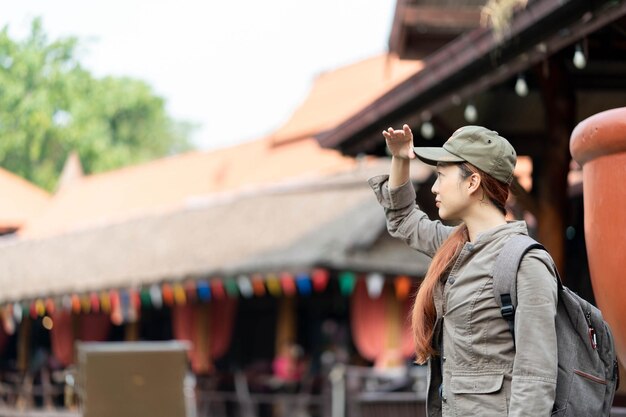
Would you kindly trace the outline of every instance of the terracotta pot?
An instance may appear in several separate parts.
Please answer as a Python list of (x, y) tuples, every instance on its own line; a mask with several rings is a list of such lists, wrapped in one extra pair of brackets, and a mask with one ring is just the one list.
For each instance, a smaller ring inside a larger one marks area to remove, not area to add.
[(573, 157), (583, 168), (583, 179), (585, 222), (585, 237), (592, 283), (594, 295), (606, 321), (610, 324), (614, 336), (618, 355), (622, 363), (626, 363), (626, 294), (626, 107), (601, 112), (584, 120), (573, 130), (570, 142), (570, 150)]

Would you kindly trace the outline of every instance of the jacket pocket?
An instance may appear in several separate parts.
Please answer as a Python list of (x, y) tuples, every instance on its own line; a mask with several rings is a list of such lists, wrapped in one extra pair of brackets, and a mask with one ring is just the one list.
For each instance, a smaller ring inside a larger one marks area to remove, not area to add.
[(486, 394), (498, 392), (502, 387), (504, 378), (504, 374), (495, 374), (493, 375), (453, 375), (451, 379), (451, 392), (455, 394)]
[(502, 388), (504, 379), (504, 374), (490, 374), (488, 375), (453, 375), (451, 378), (451, 384), (450, 391), (454, 398), (454, 403), (455, 415), (460, 416), (479, 416), (483, 417), (507, 415), (508, 411), (506, 395)]

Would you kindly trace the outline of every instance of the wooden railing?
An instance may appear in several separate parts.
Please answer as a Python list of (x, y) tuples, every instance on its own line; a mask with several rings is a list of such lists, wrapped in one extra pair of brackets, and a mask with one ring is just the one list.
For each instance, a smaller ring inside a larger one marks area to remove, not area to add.
[[(306, 378), (298, 383), (288, 384), (277, 386), (270, 376), (262, 377), (265, 381), (265, 389), (259, 391), (258, 386), (253, 389), (247, 376), (242, 372), (238, 372), (233, 375), (232, 389), (228, 390), (218, 386), (214, 378), (206, 378), (198, 379), (196, 389), (197, 417), (258, 417), (266, 415), (271, 415), (277, 417), (290, 417), (300, 415), (319, 417), (329, 415), (324, 410), (330, 401), (329, 393), (322, 390), (314, 389), (314, 378)], [(255, 380), (259, 380), (258, 375)]]
[(410, 366), (412, 367), (383, 370), (367, 367), (345, 367), (346, 405), (345, 413), (346, 417), (381, 417), (385, 416), (402, 417), (418, 417), (425, 416), (425, 399), (427, 380), (425, 367)]

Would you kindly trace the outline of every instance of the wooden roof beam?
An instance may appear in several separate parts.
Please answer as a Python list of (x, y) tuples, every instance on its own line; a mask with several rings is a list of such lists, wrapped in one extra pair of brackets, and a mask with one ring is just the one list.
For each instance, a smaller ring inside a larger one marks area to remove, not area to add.
[(403, 5), (403, 24), (409, 27), (422, 26), (426, 27), (441, 28), (443, 27), (456, 29), (460, 32), (469, 29), (473, 29), (479, 26), (481, 17), (481, 9), (477, 7), (469, 7), (465, 6), (459, 7), (425, 6), (419, 5)]

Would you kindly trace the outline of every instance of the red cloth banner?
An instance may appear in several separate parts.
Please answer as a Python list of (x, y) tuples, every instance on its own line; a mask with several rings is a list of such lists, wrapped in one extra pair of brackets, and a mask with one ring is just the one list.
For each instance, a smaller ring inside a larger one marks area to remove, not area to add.
[(213, 299), (208, 303), (177, 305), (172, 308), (172, 321), (174, 337), (178, 340), (191, 342), (191, 347), (188, 353), (194, 372), (201, 374), (210, 372), (212, 368), (212, 361), (224, 355), (230, 345), (236, 311), (237, 299), (227, 297), (219, 299)]

